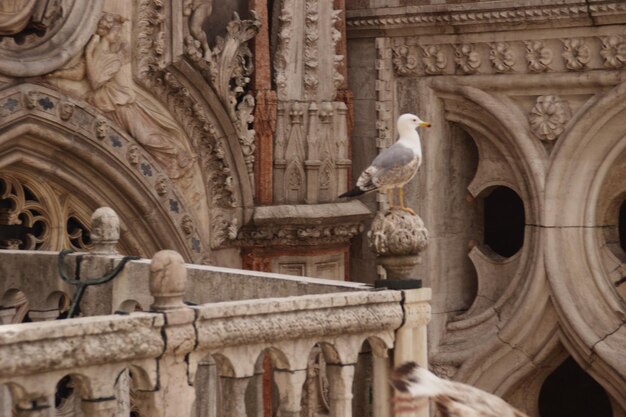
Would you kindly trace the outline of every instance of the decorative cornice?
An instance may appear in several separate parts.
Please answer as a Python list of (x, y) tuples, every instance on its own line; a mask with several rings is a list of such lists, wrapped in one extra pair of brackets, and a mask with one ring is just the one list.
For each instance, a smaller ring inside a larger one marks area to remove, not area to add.
[[(484, 42), (470, 42), (462, 44), (443, 43), (439, 44), (414, 44), (422, 40), (414, 37), (404, 37), (391, 39), (393, 58), (393, 68), (397, 76), (417, 76), (492, 74), (564, 72), (579, 72), (597, 69), (612, 70), (626, 67), (626, 43), (620, 35), (600, 36), (573, 37), (527, 40), (522, 39), (496, 43)], [(456, 65), (449, 65), (452, 61)]]
[(369, 10), (347, 11), (347, 26), (349, 30), (370, 29), (389, 29), (407, 26), (431, 26), (445, 24), (453, 26), (474, 25), (491, 25), (489, 30), (493, 30), (493, 24), (512, 23), (538, 23), (549, 22), (554, 23), (555, 20), (568, 20), (585, 18), (592, 19), (608, 15), (618, 15), (626, 12), (626, 4), (622, 1), (615, 1), (599, 4), (589, 4), (585, 1), (580, 1), (574, 4), (564, 5), (535, 5), (521, 6), (517, 4), (512, 4), (507, 7), (497, 8), (477, 2), (471, 5), (471, 11), (468, 10), (468, 5), (446, 5), (447, 10), (434, 6), (424, 6), (392, 9), (387, 14), (378, 16), (366, 16)]
[(336, 203), (312, 205), (291, 205), (258, 207), (255, 211), (252, 222), (240, 229), (237, 238), (237, 243), (243, 247), (260, 246), (310, 246), (328, 244), (347, 243), (351, 239), (363, 231), (362, 222), (371, 215), (369, 211), (362, 203), (356, 201), (345, 203)]

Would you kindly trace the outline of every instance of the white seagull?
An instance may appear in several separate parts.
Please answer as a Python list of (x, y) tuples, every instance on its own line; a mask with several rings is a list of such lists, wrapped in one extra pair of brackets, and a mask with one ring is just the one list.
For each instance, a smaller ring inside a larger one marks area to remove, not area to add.
[(354, 197), (372, 191), (378, 190), (387, 192), (387, 198), (390, 208), (396, 207), (393, 203), (393, 189), (398, 187), (400, 204), (399, 209), (415, 214), (412, 210), (404, 206), (404, 191), (402, 187), (414, 177), (420, 167), (422, 156), (420, 138), (416, 128), (421, 127), (430, 127), (430, 123), (423, 121), (416, 115), (408, 113), (400, 116), (397, 122), (397, 128), (399, 136), (397, 142), (379, 154), (365, 171), (359, 177), (354, 188), (338, 197)]
[(503, 400), (496, 396), (466, 384), (442, 379), (413, 362), (407, 362), (394, 369), (391, 376), (391, 383), (401, 395), (395, 397), (396, 407), (396, 412), (411, 412), (420, 410), (427, 404), (429, 399), (433, 401), (441, 417), (529, 417), (511, 406)]

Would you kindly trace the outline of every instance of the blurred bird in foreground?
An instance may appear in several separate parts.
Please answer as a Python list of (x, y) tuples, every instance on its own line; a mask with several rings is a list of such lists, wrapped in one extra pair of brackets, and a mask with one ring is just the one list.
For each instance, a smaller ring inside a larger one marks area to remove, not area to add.
[(407, 362), (394, 369), (391, 376), (391, 383), (400, 394), (394, 399), (396, 413), (418, 411), (427, 405), (429, 400), (432, 400), (441, 417), (529, 417), (511, 406), (500, 398), (472, 386), (442, 379), (413, 362)]
[(402, 187), (414, 177), (420, 167), (422, 159), (422, 154), (420, 138), (416, 128), (421, 127), (430, 127), (430, 123), (424, 122), (416, 115), (407, 113), (400, 116), (397, 122), (399, 138), (397, 142), (379, 154), (365, 171), (360, 175), (354, 188), (338, 197), (354, 197), (372, 191), (378, 190), (387, 192), (387, 200), (390, 208), (397, 207), (393, 202), (393, 189), (398, 187), (400, 204), (399, 209), (415, 214), (412, 209), (405, 207), (404, 200), (404, 191)]

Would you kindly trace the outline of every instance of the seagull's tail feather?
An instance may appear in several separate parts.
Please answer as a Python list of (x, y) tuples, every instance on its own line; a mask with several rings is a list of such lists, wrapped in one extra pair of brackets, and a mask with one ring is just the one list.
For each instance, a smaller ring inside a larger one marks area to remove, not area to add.
[(447, 381), (441, 379), (426, 369), (421, 367), (414, 362), (406, 362), (393, 370), (391, 377), (391, 384), (399, 391), (408, 394), (415, 398), (422, 397), (434, 397), (446, 393), (447, 385)]
[(338, 198), (349, 197), (353, 197), (358, 196), (364, 194), (366, 191), (370, 191), (368, 190), (364, 190), (357, 186), (355, 186), (355, 187), (348, 191), (338, 196)]

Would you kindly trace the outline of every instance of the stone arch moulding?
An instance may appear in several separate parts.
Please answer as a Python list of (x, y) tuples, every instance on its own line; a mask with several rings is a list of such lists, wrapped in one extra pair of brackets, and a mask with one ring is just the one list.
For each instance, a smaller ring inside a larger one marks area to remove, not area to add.
[(23, 84), (0, 92), (0, 129), (3, 133), (0, 137), (0, 170), (10, 172), (15, 170), (41, 181), (53, 183), (75, 197), (80, 195), (80, 200), (93, 210), (104, 205), (112, 207), (122, 219), (122, 239), (127, 238), (142, 256), (150, 256), (159, 249), (169, 248), (179, 251), (188, 261), (200, 263), (209, 250), (208, 245), (193, 227), (189, 227), (189, 218), (194, 223), (193, 212), (187, 209), (176, 184), (169, 181), (165, 190), (162, 183), (165, 176), (154, 159), (132, 138), (99, 113), (96, 109), (82, 101), (67, 97), (54, 90), (39, 85)]
[[(545, 278), (542, 263), (542, 246), (537, 229), (528, 226), (540, 221), (542, 215), (541, 202), (532, 196), (543, 195), (546, 153), (540, 146), (530, 140), (524, 115), (510, 107), (499, 98), (479, 89), (460, 85), (451, 80), (430, 83), (437, 98), (442, 100), (443, 106), (440, 118), (436, 123), (453, 122), (465, 129), (474, 139), (478, 148), (479, 162), (476, 174), (467, 189), (475, 198), (484, 190), (496, 184), (505, 185), (515, 191), (523, 201), (526, 218), (524, 245), (511, 261), (518, 263), (508, 284), (498, 294), (498, 298), (476, 310), (447, 323), (445, 334), (432, 360), (434, 364), (456, 368), (462, 366), (455, 378), (469, 381), (477, 376), (473, 372), (479, 372), (481, 361), (499, 349), (510, 349), (518, 342), (516, 334), (530, 335), (534, 326), (539, 326), (541, 315), (533, 312), (533, 305), (544, 305), (547, 301)], [(502, 161), (501, 167), (494, 166), (493, 161)], [(541, 161), (542, 163), (529, 163), (529, 161)], [(476, 340), (485, 341), (476, 345)]]
[(227, 32), (222, 38), (223, 44), (214, 47), (215, 56), (210, 60), (204, 48), (209, 48), (191, 34), (190, 21), (196, 10), (180, 0), (172, 0), (173, 7), (150, 0), (139, 0), (136, 8), (137, 12), (133, 22), (133, 72), (135, 80), (147, 89), (165, 105), (180, 124), (198, 151), (203, 169), (212, 171), (207, 179), (210, 198), (213, 203), (212, 218), (221, 220), (213, 223), (212, 247), (222, 246), (236, 239), (238, 227), (252, 219), (253, 209), (253, 192), (254, 132), (248, 128), (254, 107), (254, 98), (245, 92), (251, 69), (244, 61), (248, 62), (250, 53), (245, 43), (257, 32), (260, 24), (253, 13), (254, 20), (242, 20), (236, 15), (227, 27)]
[(625, 187), (623, 178), (620, 183), (607, 184), (609, 173), (626, 152), (626, 126), (623, 122), (626, 117), (626, 83), (622, 83), (611, 90), (597, 95), (579, 110), (580, 118), (564, 132), (562, 138), (553, 151), (552, 161), (546, 184), (546, 194), (552, 198), (546, 202), (544, 230), (547, 249), (553, 255), (546, 258), (547, 273), (557, 312), (566, 337), (564, 342), (574, 357), (615, 399), (622, 407), (626, 409), (626, 363), (624, 359), (624, 347), (626, 343), (626, 303), (619, 295), (609, 277), (610, 269), (604, 261), (604, 252), (608, 250), (603, 239), (603, 189)]
[(36, 76), (52, 72), (65, 64), (82, 50), (96, 28), (103, 5), (103, 0), (63, 0), (61, 8), (61, 12), (41, 38), (33, 34), (23, 43), (18, 45), (12, 41), (11, 37), (5, 37), (4, 41), (0, 47), (0, 73), (16, 77)]

